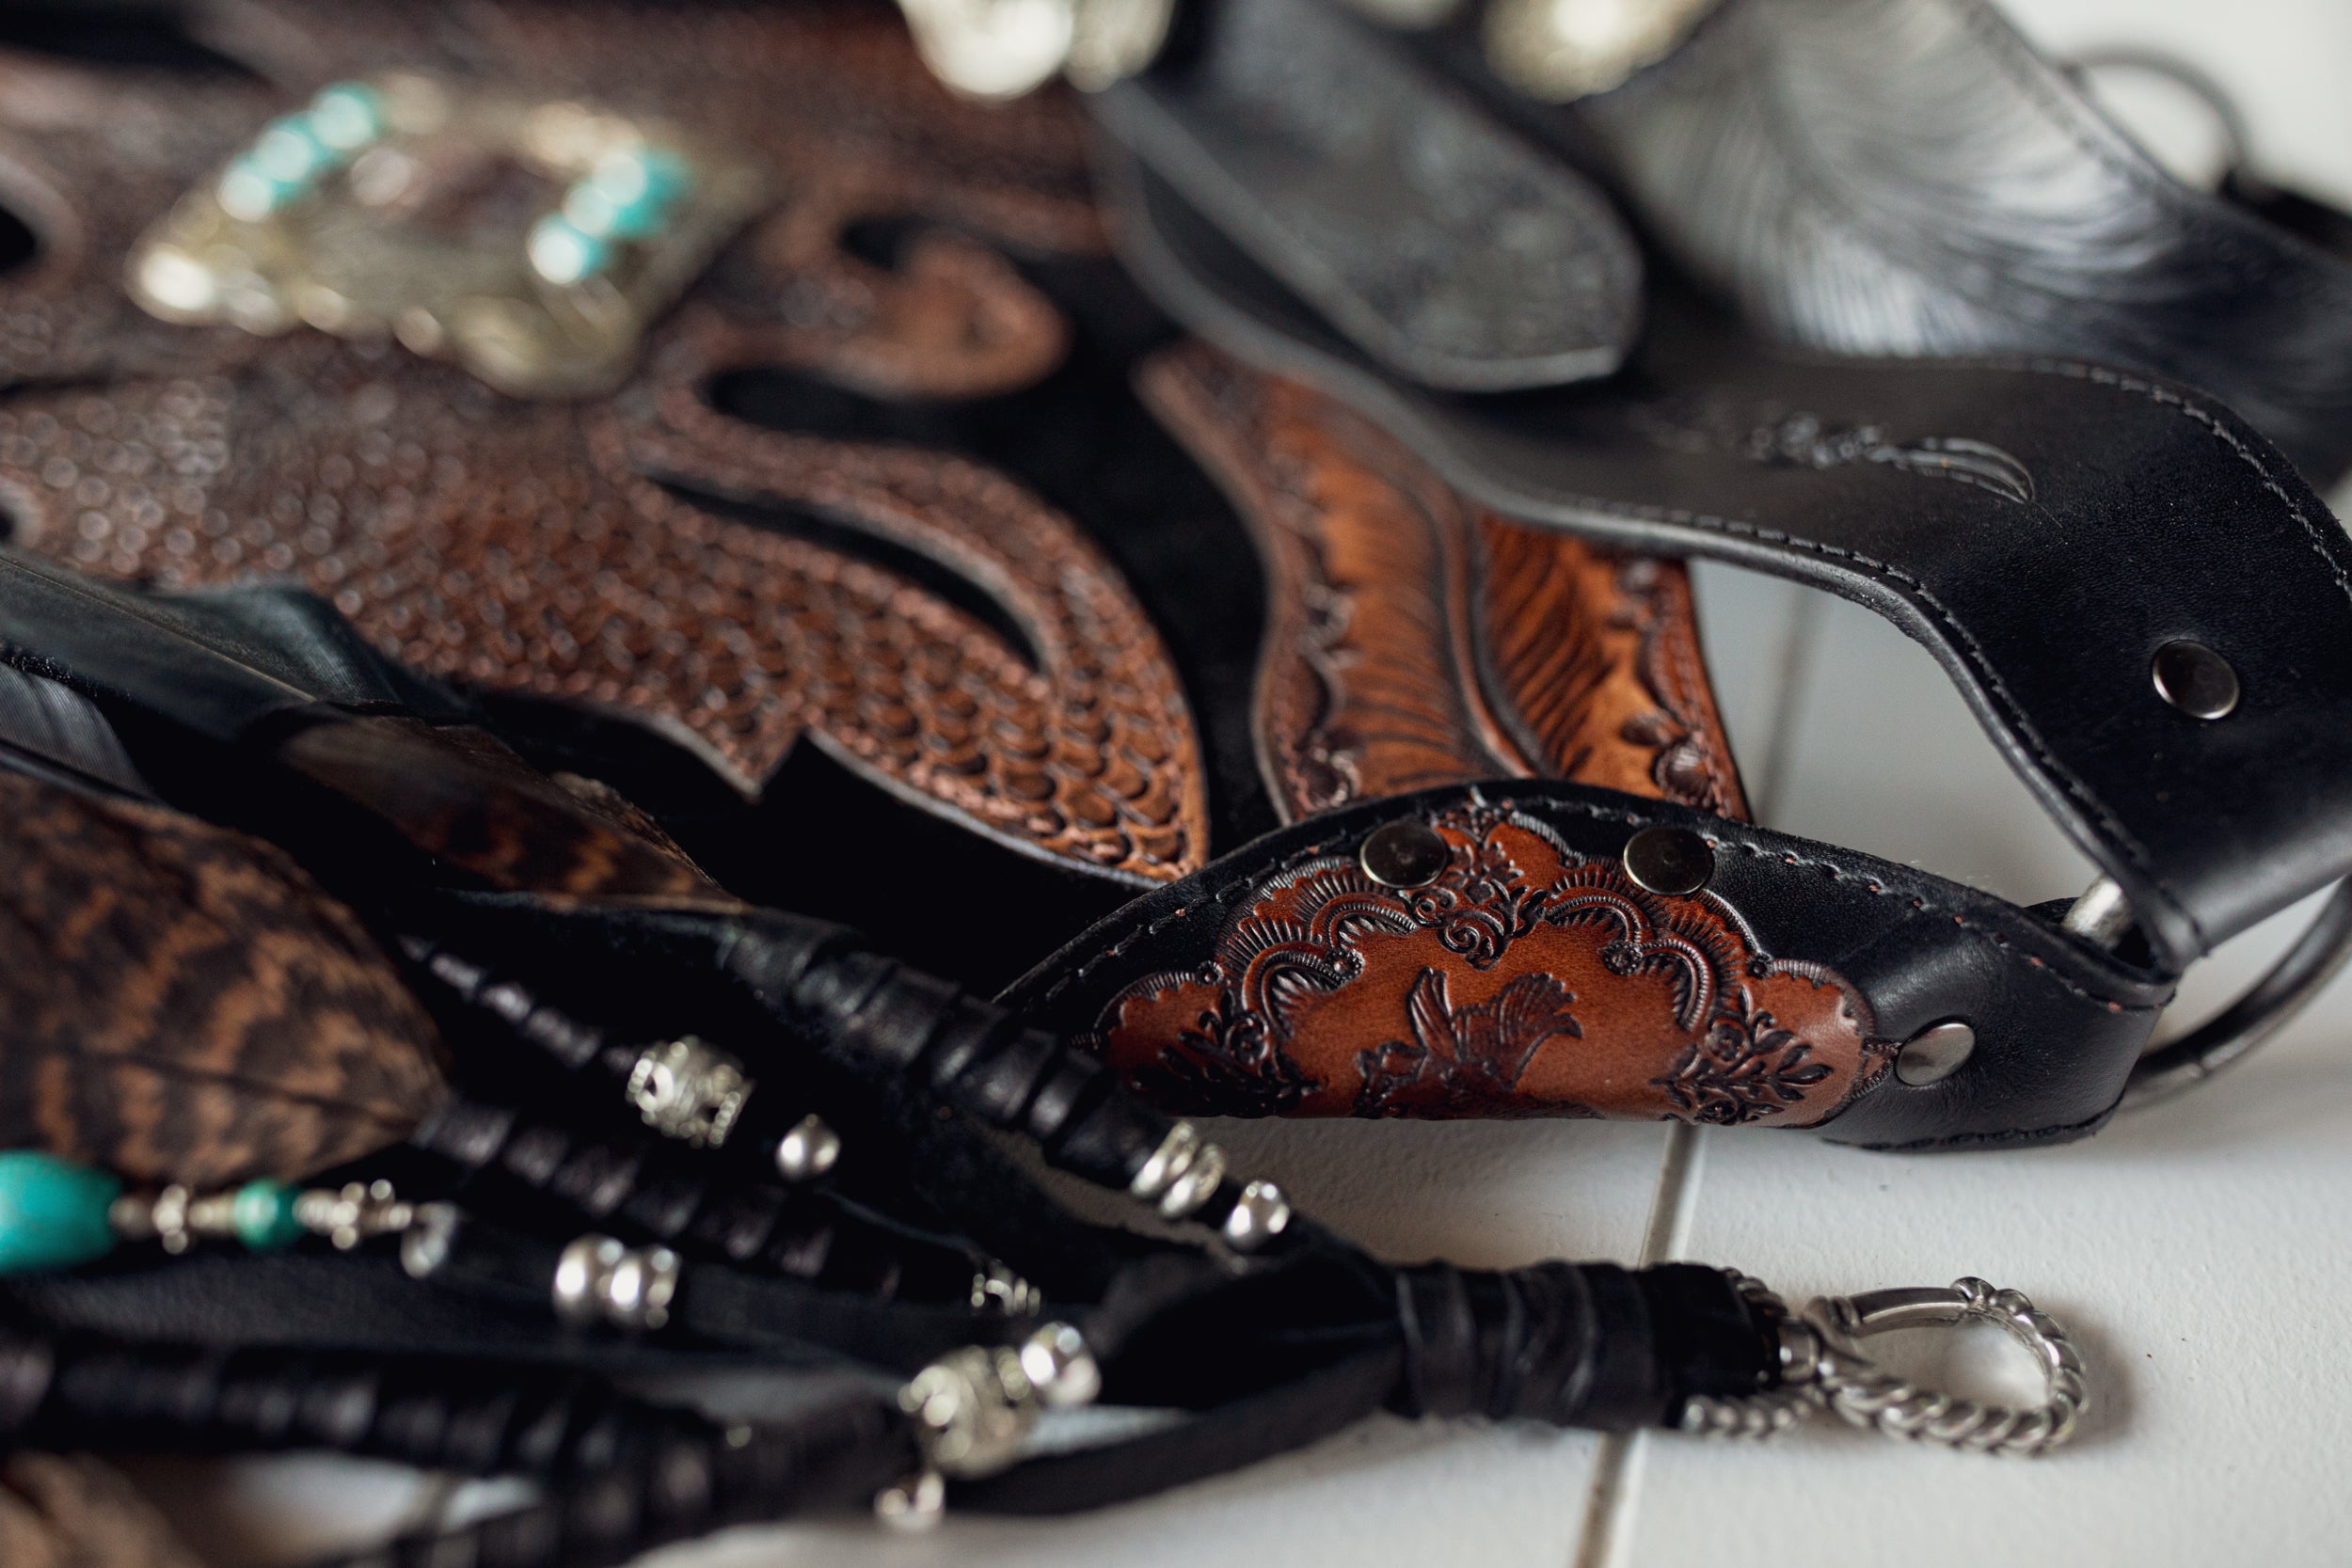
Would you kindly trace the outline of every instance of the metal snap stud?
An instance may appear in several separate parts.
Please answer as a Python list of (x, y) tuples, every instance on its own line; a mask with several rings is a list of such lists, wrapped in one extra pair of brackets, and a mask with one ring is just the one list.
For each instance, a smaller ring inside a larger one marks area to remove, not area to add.
[(1954, 1020), (1937, 1023), (1921, 1031), (1903, 1046), (1895, 1064), (1896, 1076), (1905, 1085), (1923, 1087), (1945, 1080), (1967, 1062), (1977, 1045), (1974, 1028), (1965, 1022)]
[(1424, 886), (1436, 880), (1451, 859), (1451, 847), (1434, 829), (1419, 819), (1407, 818), (1391, 822), (1371, 832), (1359, 849), (1359, 863), (1367, 876), (1387, 886), (1410, 889)]
[(1655, 894), (1678, 897), (1697, 893), (1708, 885), (1715, 866), (1713, 851), (1697, 833), (1680, 828), (1652, 827), (1634, 833), (1623, 848), (1623, 868), (1637, 885)]
[(2223, 718), (2234, 710), (2241, 697), (2240, 680), (2232, 665), (2215, 650), (2191, 640), (2176, 640), (2158, 648), (2151, 666), (2155, 690), (2167, 703), (2191, 717), (2213, 721)]

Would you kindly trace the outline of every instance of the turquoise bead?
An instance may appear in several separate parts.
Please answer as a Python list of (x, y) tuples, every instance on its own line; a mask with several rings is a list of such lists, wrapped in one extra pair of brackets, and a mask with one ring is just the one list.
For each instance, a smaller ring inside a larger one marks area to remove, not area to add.
[(109, 1221), (109, 1208), (122, 1189), (118, 1179), (32, 1150), (0, 1152), (0, 1275), (70, 1268), (103, 1256), (115, 1246), (116, 1237)]
[(610, 261), (610, 249), (604, 241), (582, 231), (559, 214), (542, 217), (532, 229), (528, 243), (528, 255), (534, 271), (550, 282), (563, 286), (577, 283), (602, 271)]
[(658, 148), (639, 147), (607, 153), (597, 160), (588, 181), (623, 209), (648, 202), (656, 212), (665, 208), (691, 188), (691, 167), (680, 155)]
[(231, 1199), (231, 1224), (240, 1241), (250, 1250), (262, 1252), (283, 1250), (305, 1234), (305, 1228), (295, 1216), (298, 1190), (284, 1183), (267, 1180), (255, 1180), (239, 1188)]
[(608, 190), (591, 181), (582, 181), (568, 188), (562, 211), (566, 221), (592, 237), (637, 241), (659, 233), (667, 223), (668, 204), (646, 196), (627, 203), (616, 200)]
[(247, 154), (235, 159), (224, 171), (215, 192), (220, 206), (230, 216), (245, 222), (259, 222), (268, 217), (300, 193), (300, 187), (271, 176)]
[(273, 123), (257, 137), (247, 154), (256, 167), (273, 179), (293, 186), (305, 185), (333, 162), (332, 154), (312, 130), (306, 117), (291, 117)]
[(322, 89), (313, 99), (306, 114), (310, 131), (324, 147), (334, 152), (347, 154), (367, 147), (383, 136), (386, 119), (381, 95), (373, 87), (361, 82), (340, 82)]

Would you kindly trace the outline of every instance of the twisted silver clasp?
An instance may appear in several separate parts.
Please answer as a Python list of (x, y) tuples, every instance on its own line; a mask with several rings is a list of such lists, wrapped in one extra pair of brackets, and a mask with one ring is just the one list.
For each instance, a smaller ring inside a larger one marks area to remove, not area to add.
[[(1775, 1323), (1781, 1344), (1781, 1386), (1743, 1399), (1692, 1399), (1679, 1421), (1683, 1430), (1717, 1435), (1769, 1436), (1795, 1425), (1812, 1406), (1825, 1406), (1849, 1422), (1899, 1439), (1994, 1454), (2033, 1456), (2069, 1440), (2089, 1402), (2088, 1384), (2080, 1358), (2058, 1322), (2038, 1310), (2025, 1294), (1967, 1275), (1944, 1288), (1897, 1288), (1853, 1297), (1816, 1298), (1800, 1317), (1791, 1317), (1779, 1298), (1753, 1278), (1733, 1275), (1756, 1310)], [(2046, 1385), (2043, 1402), (2025, 1410), (1984, 1403), (1920, 1386), (1881, 1368), (1862, 1352), (1861, 1341), (1877, 1334), (1925, 1326), (1955, 1326), (1972, 1323), (1997, 1325), (2035, 1358)]]

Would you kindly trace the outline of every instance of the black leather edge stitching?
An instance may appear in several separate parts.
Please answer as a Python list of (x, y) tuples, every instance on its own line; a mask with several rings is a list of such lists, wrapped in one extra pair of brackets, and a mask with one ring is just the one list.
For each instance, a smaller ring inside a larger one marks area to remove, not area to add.
[[(1026, 1006), (1041, 1009), (1100, 966), (1123, 955), (1129, 948), (1211, 905), (1224, 905), (1305, 862), (1322, 856), (1358, 834), (1351, 831), (1318, 839), (1267, 866), (1234, 873), (1230, 882), (1208, 893), (1204, 901), (1187, 903), (1126, 933), (1087, 960), (1057, 978)], [(2022, 951), (2013, 942), (1964, 914), (1913, 895), (1908, 901), (1921, 914), (1947, 916), (1959, 929), (2005, 952), (2018, 954), (2030, 966), (2067, 992), (2113, 1013), (2159, 1012), (2169, 1003), (2129, 1003), (2104, 996), (2062, 975), (2044, 958)], [(1753, 859), (1775, 859), (1795, 866), (1812, 866), (1827, 872), (1834, 880), (1856, 883), (1874, 895), (1901, 897), (1906, 895), (1859, 872), (1825, 859), (1810, 859), (1779, 852), (1747, 841), (1701, 834), (1712, 847), (1736, 849)], [(1659, 825), (1660, 819), (1637, 812), (1559, 799), (1542, 799), (1539, 803), (1546, 808), (1577, 812), (1597, 819), (1620, 820), (1636, 829)]]
[(2084, 1120), (2031, 1130), (1969, 1132), (1899, 1142), (1841, 1142), (1826, 1125), (1819, 1129), (1828, 1141), (1867, 1152), (1907, 1153), (2042, 1145), (2077, 1140), (2097, 1132), (2114, 1118), (2123, 1103), (2121, 1097), (2106, 1109)]
[[(2161, 1012), (2169, 1003), (2123, 1003), (2102, 996), (2060, 974), (2046, 959), (2026, 952), (2006, 937), (1959, 911), (1938, 908), (1915, 895), (1907, 898), (1913, 908), (1923, 914), (1947, 916), (1957, 926), (2007, 951), (2016, 953), (2027, 965), (2041, 972), (2072, 995), (2116, 1014), (2131, 1012)], [(1772, 859), (1794, 867), (1818, 867), (1836, 880), (1857, 882), (1872, 895), (1906, 897), (1902, 893), (1827, 861), (1774, 852), (1759, 845), (1700, 835), (1712, 848), (1736, 850), (1753, 859)]]
[[(2211, 944), (2201, 923), (2182, 905), (2169, 879), (2157, 873), (2150, 854), (2090, 787), (2055, 755), (1989, 663), (1977, 640), (1923, 582), (1901, 569), (1858, 551), (1708, 514), (1553, 492), (1554, 498), (1593, 512), (1682, 524), (1846, 560), (1910, 589), (1916, 601), (1959, 639), (1961, 656), (1976, 670), (1988, 692), (2010, 716), (2011, 732), (2049, 775), (2085, 806), (2209, 950)], [(2201, 405), (2153, 383), (2086, 362), (2046, 357), (1941, 360), (1941, 366), (2053, 376), (2106, 386), (2166, 407), (2201, 425), (2249, 468), (2303, 530), (2311, 548), (2352, 606), (2352, 579), (2328, 551), (2326, 537), (2252, 450)]]
[[(1993, 668), (1974, 636), (1921, 580), (1890, 563), (1851, 549), (1713, 515), (1644, 503), (1630, 503), (1554, 491), (1553, 499), (1596, 513), (1691, 526), (1846, 561), (1908, 590), (1903, 596), (1917, 604), (1954, 636), (1956, 649), (2009, 720), (2008, 729), (2034, 758), (2040, 768), (2086, 807), (2107, 835), (2147, 876), (2149, 880), (2204, 942), (2202, 927), (2181, 905), (2166, 879), (2158, 875), (2148, 851), (2114, 815), (2095, 792), (2055, 754)], [(2030, 372), (2033, 366), (1974, 361), (1983, 368)]]

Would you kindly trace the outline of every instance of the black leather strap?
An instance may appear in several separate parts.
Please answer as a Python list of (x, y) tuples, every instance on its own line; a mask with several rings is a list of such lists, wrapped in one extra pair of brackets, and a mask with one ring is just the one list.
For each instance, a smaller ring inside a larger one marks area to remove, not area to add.
[[(1480, 400), (1440, 397), (1385, 374), (1349, 348), (1146, 169), (1114, 159), (1122, 245), (1145, 285), (1194, 327), (1267, 369), (1314, 382), (1359, 405), (1420, 451), (1464, 491), (1505, 513), (1665, 553), (1711, 555), (1815, 583), (1876, 609), (1933, 651), (2011, 764), (2085, 851), (2123, 888), (2156, 957), (2174, 971), (2262, 918), (2352, 871), (2352, 550), (2320, 499), (2256, 433), (2199, 394), (2148, 378), (2056, 359), (1969, 364), (1818, 360), (1772, 352), (1700, 310), (1661, 294), (1648, 340), (1629, 372), (1604, 386)], [(2233, 662), (2244, 689), (2237, 710), (2217, 722), (2194, 719), (2164, 703), (2150, 675), (2155, 651), (2176, 638), (2204, 642)], [(1174, 96), (1149, 81), (1115, 90)]]
[[(2271, 437), (2315, 483), (2328, 484), (2352, 463), (2352, 265), (2231, 202), (2171, 179), (1986, 0), (1728, 0), (1674, 55), (1614, 90), (1560, 108), (1526, 106), (1520, 123), (1564, 149), (1591, 155), (1654, 243), (1764, 332), (1823, 351), (1858, 354), (2033, 354), (2132, 368), (2201, 388)], [(1477, 77), (1477, 50), (1451, 53)]]
[(1152, 93), (1116, 93), (1101, 100), (1101, 112), (1233, 238), (1370, 356), (1423, 384), (1465, 391), (1493, 391), (1572, 382), (1615, 370), (1638, 331), (1642, 263), (1631, 237), (1588, 181), (1506, 130), (1424, 63), (1319, 0), (1249, 0), (1215, 7), (1188, 66), (1216, 100), (1210, 114), (1173, 114)]
[(1620, 1431), (1672, 1423), (1690, 1396), (1753, 1394), (1772, 1372), (1762, 1333), (1726, 1275), (1717, 1269), (1670, 1264), (1633, 1273), (1612, 1265), (1550, 1262), (1506, 1272), (1464, 1271), (1438, 1262), (1397, 1271), (1395, 1287), (1406, 1357), (1393, 1405), (1404, 1413), (1533, 1418), (1557, 1425)]
[(2260, 1047), (2283, 1027), (2352, 960), (2352, 884), (2339, 886), (2308, 927), (2253, 987), (2214, 1018), (2180, 1037), (2146, 1053), (2134, 1067), (2123, 1101), (2126, 1109), (2160, 1101), (2198, 1085)]

